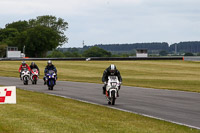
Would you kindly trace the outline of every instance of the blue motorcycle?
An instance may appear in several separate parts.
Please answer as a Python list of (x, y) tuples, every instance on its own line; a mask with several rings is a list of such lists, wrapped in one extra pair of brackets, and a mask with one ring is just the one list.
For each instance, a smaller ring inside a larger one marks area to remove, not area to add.
[(47, 81), (47, 85), (49, 90), (53, 90), (53, 88), (56, 82), (57, 77), (55, 71), (51, 70), (50, 69), (46, 75)]

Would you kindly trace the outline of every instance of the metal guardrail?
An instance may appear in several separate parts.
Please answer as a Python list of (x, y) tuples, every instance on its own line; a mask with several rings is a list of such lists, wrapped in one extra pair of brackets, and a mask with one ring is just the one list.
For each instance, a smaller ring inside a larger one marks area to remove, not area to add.
[(21, 61), (23, 60), (30, 61), (28, 60), (33, 61), (44, 61), (49, 60), (66, 61), (121, 61), (138, 60), (183, 60), (183, 57), (91, 57), (89, 58), (0, 58), (0, 61)]
[(33, 61), (41, 61), (52, 60), (56, 60), (60, 61), (65, 60), (73, 61), (74, 59), (74, 61), (79, 60), (77, 61), (81, 60), (79, 61), (84, 60), (86, 60), (86, 58), (0, 58), (0, 61), (24, 61), (22, 60), (30, 61), (28, 60)]
[(94, 57), (90, 59), (93, 60), (97, 60), (95, 61), (99, 60), (99, 61), (103, 60), (110, 61), (115, 60), (119, 60), (123, 61), (124, 59), (124, 61), (131, 60), (181, 60), (184, 58), (180, 57), (116, 57), (104, 58), (100, 58)]
[(184, 56), (183, 59), (184, 57), (184, 61), (200, 61), (200, 56)]

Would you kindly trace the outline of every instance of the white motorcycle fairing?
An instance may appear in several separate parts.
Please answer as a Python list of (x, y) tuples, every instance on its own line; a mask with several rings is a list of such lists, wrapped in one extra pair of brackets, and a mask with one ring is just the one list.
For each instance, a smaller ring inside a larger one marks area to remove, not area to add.
[(108, 104), (110, 104), (114, 105), (115, 103), (115, 101), (117, 97), (117, 93), (119, 89), (120, 83), (117, 76), (108, 76), (108, 82), (106, 88), (106, 97), (108, 101)]
[(24, 69), (21, 73), (21, 78), (23, 81), (24, 85), (28, 85), (28, 81), (30, 80), (30, 71), (29, 71), (26, 69)]

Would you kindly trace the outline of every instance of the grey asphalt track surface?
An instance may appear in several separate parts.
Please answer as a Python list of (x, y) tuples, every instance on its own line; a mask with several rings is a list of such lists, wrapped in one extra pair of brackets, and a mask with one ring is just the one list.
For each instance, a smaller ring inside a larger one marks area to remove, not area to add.
[(40, 79), (37, 85), (32, 85), (30, 81), (28, 85), (23, 85), (22, 81), (18, 78), (6, 77), (0, 77), (0, 85), (11, 86), (17, 86), (17, 88), (39, 92), (51, 94), (65, 97), (96, 104), (100, 105), (107, 106), (117, 109), (135, 113), (171, 122), (195, 128), (200, 129), (200, 93), (186, 92), (181, 91), (165, 90), (154, 89), (146, 88), (134, 87), (122, 86), (122, 89), (120, 91), (120, 97), (116, 101), (116, 105), (108, 105), (104, 95), (102, 93), (102, 84), (86, 83), (75, 82), (61, 81), (57, 81), (57, 85), (55, 87), (53, 91), (49, 91), (46, 85), (43, 85), (43, 80)]

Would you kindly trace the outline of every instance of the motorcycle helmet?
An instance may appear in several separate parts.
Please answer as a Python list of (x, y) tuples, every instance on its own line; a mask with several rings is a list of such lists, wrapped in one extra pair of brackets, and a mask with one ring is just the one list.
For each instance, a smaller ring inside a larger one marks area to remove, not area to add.
[(47, 64), (50, 65), (52, 65), (52, 61), (50, 60), (48, 60)]
[(116, 66), (113, 64), (111, 64), (110, 67), (110, 74), (113, 75), (115, 74), (116, 70)]
[(22, 61), (22, 66), (25, 66), (26, 64), (26, 62), (24, 61)]
[(36, 64), (33, 62), (32, 61), (31, 66), (34, 66)]

